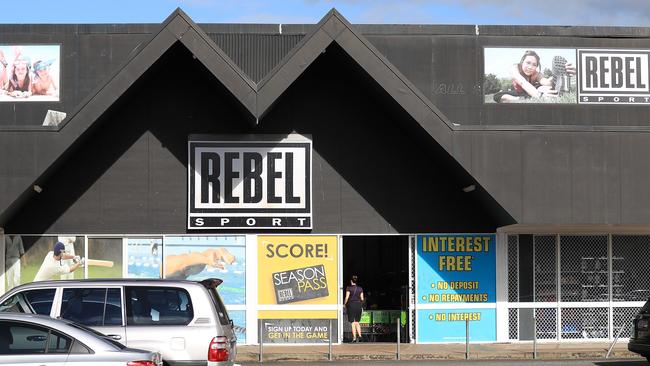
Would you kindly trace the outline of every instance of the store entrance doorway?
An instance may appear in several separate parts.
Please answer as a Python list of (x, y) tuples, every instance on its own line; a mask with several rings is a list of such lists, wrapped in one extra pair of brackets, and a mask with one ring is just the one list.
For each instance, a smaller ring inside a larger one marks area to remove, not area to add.
[[(352, 275), (358, 275), (358, 285), (363, 288), (366, 299), (361, 322), (363, 341), (370, 342), (396, 342), (397, 336), (397, 319), (400, 319), (400, 340), (405, 343), (409, 343), (408, 335), (409, 263), (409, 252), (408, 248), (409, 236), (343, 236), (342, 246), (343, 276), (342, 300), (345, 296), (345, 288), (349, 286)], [(346, 315), (343, 320), (343, 342), (349, 341), (352, 337), (350, 324)]]

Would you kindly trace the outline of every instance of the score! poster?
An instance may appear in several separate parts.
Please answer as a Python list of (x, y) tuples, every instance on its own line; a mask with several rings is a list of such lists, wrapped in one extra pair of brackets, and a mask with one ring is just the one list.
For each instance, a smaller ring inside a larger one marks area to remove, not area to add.
[(336, 320), (337, 316), (338, 242), (336, 236), (258, 236), (258, 284), (259, 318), (264, 320), (262, 335), (265, 343), (317, 343), (326, 342), (332, 337), (337, 338)]
[[(267, 319), (276, 317), (280, 314), (286, 314), (288, 309), (292, 309), (289, 318), (337, 318), (336, 310), (316, 310), (321, 305), (337, 305), (338, 256), (336, 236), (259, 236), (258, 241), (258, 295), (259, 305), (267, 310), (260, 310), (260, 318)], [(307, 310), (314, 312), (307, 316), (300, 316), (300, 311)]]
[(465, 321), (470, 320), (470, 336), (472, 341), (496, 341), (496, 236), (492, 234), (437, 234), (435, 235), (418, 235), (417, 240), (417, 289), (416, 296), (418, 307), (418, 319), (417, 342), (465, 342)]

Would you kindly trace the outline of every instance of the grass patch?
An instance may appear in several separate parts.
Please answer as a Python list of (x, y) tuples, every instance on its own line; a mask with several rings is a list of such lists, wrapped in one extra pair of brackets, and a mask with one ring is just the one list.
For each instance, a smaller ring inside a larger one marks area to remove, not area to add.
[[(545, 98), (521, 98), (520, 100), (514, 101), (507, 103), (508, 104), (566, 104), (577, 104), (577, 96), (576, 92), (571, 92), (569, 93), (565, 93), (560, 96), (556, 98), (551, 97)], [(493, 99), (494, 94), (488, 94), (484, 96), (484, 103), (489, 104), (497, 104)]]

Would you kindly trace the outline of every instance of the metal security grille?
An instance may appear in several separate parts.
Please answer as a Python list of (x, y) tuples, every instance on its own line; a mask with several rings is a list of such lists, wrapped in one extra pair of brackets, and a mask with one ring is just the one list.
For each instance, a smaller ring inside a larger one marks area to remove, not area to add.
[(546, 235), (542, 236), (534, 236), (534, 265), (535, 270), (534, 285), (534, 302), (549, 302), (557, 301), (557, 287), (556, 236), (551, 236)]
[(631, 336), (632, 322), (633, 319), (640, 309), (640, 307), (623, 307), (619, 308), (613, 308), (613, 337), (616, 337), (620, 330), (620, 338), (628, 338)]
[(650, 258), (650, 236), (646, 235), (612, 235), (612, 301), (646, 301), (650, 295), (650, 276), (647, 275), (648, 271), (648, 264), (647, 259)]
[(560, 236), (561, 268), (560, 276), (561, 286), (561, 302), (603, 302), (609, 300), (608, 293), (608, 236)]
[[(571, 340), (598, 340), (612, 339), (620, 334), (621, 339), (629, 338), (632, 319), (650, 295), (650, 278), (647, 274), (646, 258), (650, 257), (650, 235), (595, 234), (591, 235), (548, 234), (540, 235), (519, 235), (511, 234), (507, 236), (508, 256), (508, 300), (511, 304), (508, 308), (508, 336), (512, 341), (524, 336), (520, 329), (523, 309), (534, 309), (538, 340), (554, 341)], [(534, 293), (534, 305), (522, 299), (519, 293)], [(533, 263), (534, 269), (522, 267), (521, 263)], [(525, 246), (532, 241), (533, 248)]]
[(535, 310), (536, 324), (537, 335), (537, 339), (556, 339), (557, 335), (557, 309), (553, 308), (543, 308)]
[(519, 309), (514, 308), (510, 308), (509, 310), (508, 308), (509, 315), (508, 319), (509, 329), (509, 339), (512, 340), (517, 340), (519, 339), (518, 324), (518, 317)]
[(561, 308), (561, 339), (607, 339), (609, 336), (608, 325), (609, 323), (608, 308), (604, 307), (592, 308)]
[(508, 302), (517, 302), (519, 298), (519, 293), (518, 289), (519, 285), (518, 280), (519, 268), (518, 257), (519, 253), (518, 249), (519, 245), (518, 236), (516, 235), (510, 235), (507, 237), (508, 243)]

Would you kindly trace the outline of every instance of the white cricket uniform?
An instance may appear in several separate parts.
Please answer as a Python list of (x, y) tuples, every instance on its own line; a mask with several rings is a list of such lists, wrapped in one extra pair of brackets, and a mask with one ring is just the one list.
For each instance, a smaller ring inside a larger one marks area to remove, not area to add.
[(25, 252), (22, 239), (20, 235), (5, 235), (5, 247), (6, 251), (5, 260), (5, 275), (7, 279), (7, 290), (19, 285), (20, 285), (21, 267), (20, 257), (25, 254)]
[(49, 251), (45, 257), (41, 266), (34, 279), (34, 281), (52, 280), (55, 279), (54, 276), (69, 273), (71, 268), (68, 265), (62, 264), (60, 260), (54, 259), (53, 251)]

